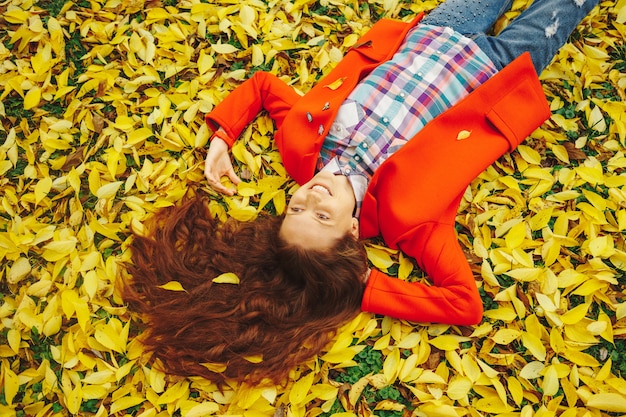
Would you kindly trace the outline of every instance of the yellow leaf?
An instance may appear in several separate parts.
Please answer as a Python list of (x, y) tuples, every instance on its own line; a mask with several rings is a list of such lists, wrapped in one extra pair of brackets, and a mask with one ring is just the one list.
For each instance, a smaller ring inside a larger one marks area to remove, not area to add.
[(82, 401), (82, 388), (79, 382), (70, 392), (65, 395), (65, 401), (68, 412), (72, 415), (77, 415), (80, 409)]
[(388, 384), (392, 384), (395, 380), (400, 370), (399, 368), (400, 362), (400, 351), (398, 348), (394, 348), (387, 356), (383, 363), (383, 373)]
[[(197, 58), (198, 71), (200, 75), (204, 75), (212, 68), (215, 63), (213, 56), (208, 54), (203, 50), (201, 50), (198, 59)], [(254, 53), (254, 47), (258, 45), (253, 45), (253, 55)], [(256, 64), (259, 65), (261, 64)]]
[(218, 403), (212, 402), (204, 402), (194, 406), (186, 412), (184, 413), (185, 417), (201, 417), (218, 414), (220, 407)]
[(211, 45), (211, 49), (217, 54), (231, 54), (237, 52), (238, 50), (235, 46), (228, 44), (223, 44), (219, 43), (217, 44), (213, 44)]
[(162, 394), (158, 397), (157, 403), (166, 405), (174, 402), (178, 400), (186, 397), (189, 393), (189, 381), (182, 380), (170, 387)]
[(7, 22), (15, 24), (20, 24), (24, 23), (29, 19), (30, 15), (25, 11), (19, 8), (13, 8), (10, 10), (3, 12), (3, 17)]
[(69, 120), (61, 119), (59, 120), (52, 120), (52, 122), (49, 126), (49, 129), (55, 132), (62, 133), (68, 132), (72, 127), (72, 122)]
[(398, 277), (404, 279), (408, 278), (410, 274), (413, 270), (414, 269), (414, 265), (412, 261), (408, 257), (403, 255), (401, 251), (400, 253), (399, 262)]
[(112, 325), (110, 320), (109, 323), (100, 323), (95, 326), (94, 336), (96, 340), (106, 348), (119, 353), (124, 353), (126, 350), (126, 343), (123, 337), (123, 335), (119, 333), (119, 329)]
[(563, 351), (562, 355), (567, 359), (575, 364), (579, 366), (586, 367), (597, 367), (600, 365), (596, 359), (592, 356), (583, 352), (576, 351), (571, 349), (567, 349)]
[(520, 337), (521, 331), (514, 329), (499, 329), (491, 338), (498, 344), (507, 345), (515, 340)]
[(223, 372), (227, 369), (227, 365), (222, 363), (218, 363), (205, 362), (200, 364), (205, 367), (212, 372), (219, 373)]
[(465, 130), (461, 130), (457, 135), (457, 140), (463, 140), (469, 138), (471, 135), (472, 131)]
[(143, 142), (147, 139), (153, 136), (153, 132), (149, 128), (143, 127), (138, 129), (132, 130), (127, 136), (127, 140), (126, 142), (127, 146), (135, 146)]
[(601, 337), (611, 343), (614, 343), (613, 326), (610, 318), (605, 312), (601, 311), (598, 316), (598, 321), (605, 323), (605, 328), (599, 333)]
[(31, 65), (33, 69), (38, 76), (44, 75), (50, 69), (53, 64), (52, 57), (52, 48), (50, 44), (46, 43), (44, 47), (40, 48), (38, 52), (31, 58)]
[(427, 416), (432, 417), (458, 417), (459, 413), (455, 407), (449, 404), (444, 403), (440, 401), (434, 401), (432, 402), (428, 402), (424, 404), (419, 407), (420, 412)]
[(474, 358), (467, 354), (464, 354), (461, 359), (462, 368), (468, 378), (469, 377), (472, 382), (476, 382), (480, 377), (481, 373), (481, 369), (480, 367)]
[(545, 365), (539, 361), (533, 361), (526, 364), (521, 370), (519, 374), (520, 377), (524, 378), (529, 380), (539, 378), (541, 372), (545, 369)]
[(542, 387), (544, 395), (553, 397), (558, 391), (560, 386), (557, 371), (555, 367), (552, 365), (546, 368), (544, 378), (542, 383)]
[(367, 245), (366, 248), (368, 258), (377, 269), (384, 271), (393, 265), (394, 262), (391, 257), (388, 251), (380, 247)]
[(395, 411), (403, 411), (406, 407), (406, 405), (390, 400), (383, 400), (379, 402), (375, 406), (374, 410)]
[(413, 354), (406, 358), (403, 362), (400, 371), (398, 375), (398, 379), (403, 382), (410, 382), (416, 379), (421, 371), (418, 366), (419, 357), (417, 354)]
[(295, 382), (291, 388), (289, 395), (289, 400), (292, 405), (298, 406), (303, 404), (310, 390), (314, 380), (315, 376), (314, 372), (310, 372), (303, 377), (302, 377)]
[(521, 384), (518, 379), (510, 375), (507, 379), (507, 385), (512, 398), (515, 403), (519, 406), (523, 399), (523, 388)]
[(4, 394), (5, 400), (8, 405), (12, 405), (13, 401), (19, 390), (20, 385), (18, 376), (12, 371), (6, 362), (3, 362), (2, 366), (4, 375)]
[(531, 333), (527, 332), (522, 332), (521, 339), (522, 343), (529, 351), (534, 357), (540, 361), (545, 360), (546, 356), (546, 351), (545, 347), (542, 342), (538, 337)]
[(544, 312), (555, 312), (557, 309), (552, 299), (544, 294), (540, 293), (536, 293), (535, 295), (540, 306), (543, 308)]
[(475, 404), (475, 408), (480, 411), (487, 413), (500, 414), (504, 414), (509, 412), (512, 408), (507, 404), (502, 402), (498, 395), (491, 395), (491, 396), (483, 398), (478, 399)]
[(469, 378), (464, 376), (459, 376), (461, 377), (456, 377), (451, 380), (446, 391), (449, 398), (455, 400), (460, 400), (466, 397), (469, 393), (473, 385), (473, 383)]
[(286, 207), (286, 198), (284, 190), (278, 190), (272, 199), (276, 212), (279, 216), (283, 214)]
[(38, 204), (45, 198), (50, 191), (52, 186), (53, 180), (49, 177), (45, 177), (39, 180), (34, 189), (35, 199), (35, 203)]
[(561, 380), (561, 385), (567, 400), (567, 404), (571, 407), (574, 408), (578, 401), (579, 397), (576, 388), (566, 377)]
[(255, 195), (259, 193), (260, 190), (256, 187), (254, 183), (245, 182), (241, 181), (237, 186), (237, 193), (242, 196), (246, 197), (250, 197)]
[(616, 393), (597, 393), (599, 394), (594, 394), (589, 397), (585, 405), (590, 408), (594, 408), (605, 411), (617, 413), (626, 413), (626, 396)]
[(600, 110), (599, 106), (595, 106), (589, 114), (589, 118), (588, 122), (590, 127), (600, 133), (604, 133), (607, 127), (606, 122), (603, 115), (601, 110)]
[(387, 333), (381, 337), (377, 338), (374, 344), (373, 349), (376, 350), (382, 350), (388, 347), (391, 341), (391, 333)]
[(259, 363), (263, 362), (263, 355), (252, 355), (248, 356), (245, 356), (244, 359), (249, 362), (252, 363)]
[(334, 350), (325, 354), (321, 356), (321, 359), (326, 362), (334, 364), (338, 364), (344, 366), (353, 366), (356, 364), (353, 360), (354, 356), (358, 353), (360, 349), (355, 349), (355, 347), (351, 347), (347, 348)]
[(42, 257), (46, 260), (51, 262), (55, 262), (59, 260), (69, 256), (76, 248), (77, 241), (72, 239), (65, 240), (53, 241), (49, 243), (44, 246), (44, 251)]
[(455, 350), (459, 348), (459, 341), (456, 337), (449, 335), (442, 335), (429, 340), (429, 343), (439, 349), (444, 351)]
[(505, 238), (506, 243), (506, 247), (510, 249), (516, 248), (522, 245), (526, 237), (526, 230), (527, 228), (526, 223), (522, 222), (515, 225), (510, 229)]
[(11, 349), (16, 355), (19, 351), (21, 340), (21, 336), (20, 332), (14, 329), (9, 329), (6, 336), (8, 344)]
[(371, 374), (369, 374), (360, 378), (357, 382), (352, 384), (349, 391), (348, 396), (348, 400), (350, 405), (355, 406), (358, 400), (365, 388), (369, 385), (370, 381)]
[(34, 108), (38, 106), (41, 100), (42, 95), (41, 88), (37, 86), (35, 86), (28, 91), (24, 98), (24, 109), (29, 110)]
[(519, 145), (516, 149), (520, 154), (524, 160), (531, 164), (536, 165), (541, 165), (542, 158), (539, 152), (527, 145)]
[(341, 77), (343, 78), (339, 78), (329, 84), (326, 85), (326, 87), (332, 90), (336, 90), (341, 87), (346, 77)]
[(121, 411), (131, 408), (143, 403), (146, 399), (143, 397), (138, 395), (125, 396), (118, 399), (113, 402), (110, 407), (109, 412), (111, 415), (116, 414)]
[(232, 208), (228, 211), (228, 215), (233, 218), (242, 222), (249, 221), (253, 219), (257, 216), (257, 210), (252, 206), (247, 206), (243, 207), (238, 207)]
[(550, 346), (554, 351), (554, 352), (558, 354), (558, 353), (562, 352), (565, 347), (565, 342), (559, 329), (558, 329), (554, 327), (550, 330)]
[(27, 258), (21, 256), (16, 260), (15, 260), (8, 271), (6, 275), (7, 281), (12, 284), (15, 284), (19, 282), (30, 274), (32, 269), (30, 262)]
[(212, 282), (217, 283), (233, 284), (237, 285), (241, 282), (240, 281), (239, 277), (235, 274), (230, 272), (228, 273), (224, 273), (213, 279)]
[(265, 59), (263, 51), (259, 45), (255, 44), (251, 47), (252, 51), (252, 55), (251, 62), (253, 66), (258, 66), (262, 65), (265, 61)]
[(616, 250), (615, 251), (614, 242), (612, 236), (607, 235), (605, 236), (600, 236), (589, 240), (588, 245), (589, 251), (593, 256), (603, 258), (608, 258), (615, 254)]
[(515, 279), (522, 282), (529, 282), (536, 281), (542, 273), (542, 269), (538, 268), (518, 268), (510, 271), (506, 272), (506, 275), (510, 276)]
[(114, 197), (123, 183), (122, 181), (115, 181), (110, 183), (100, 186), (96, 192), (96, 196), (101, 199), (110, 199)]
[(183, 287), (181, 283), (177, 281), (170, 281), (165, 284), (158, 286), (158, 288), (159, 288), (170, 291), (181, 292), (187, 292)]
[(421, 338), (421, 334), (416, 332), (411, 332), (400, 340), (397, 344), (396, 346), (401, 349), (412, 349), (416, 347), (420, 342)]

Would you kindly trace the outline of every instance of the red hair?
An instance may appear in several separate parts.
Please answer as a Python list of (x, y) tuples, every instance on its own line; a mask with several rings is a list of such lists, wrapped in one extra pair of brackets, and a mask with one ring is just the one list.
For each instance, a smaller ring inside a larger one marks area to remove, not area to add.
[[(286, 244), (277, 236), (282, 218), (262, 215), (252, 222), (227, 221), (221, 224), (210, 215), (205, 199), (196, 197), (180, 205), (159, 211), (146, 225), (147, 235), (141, 236), (136, 233), (130, 246), (132, 262), (125, 267), (132, 277), (122, 292), (131, 309), (141, 314), (145, 325), (142, 341), (148, 350), (161, 360), (166, 372), (186, 376), (202, 376), (221, 384), (227, 379), (257, 383), (265, 378), (280, 384), (292, 368), (318, 354), (331, 339), (336, 329), (359, 312), (364, 285), (362, 280), (367, 268), (367, 259), (363, 244), (348, 234), (329, 252), (307, 251)], [(214, 278), (226, 272), (236, 273), (240, 280), (239, 284), (213, 283)], [(178, 281), (186, 291), (171, 291), (158, 287), (170, 281)]]

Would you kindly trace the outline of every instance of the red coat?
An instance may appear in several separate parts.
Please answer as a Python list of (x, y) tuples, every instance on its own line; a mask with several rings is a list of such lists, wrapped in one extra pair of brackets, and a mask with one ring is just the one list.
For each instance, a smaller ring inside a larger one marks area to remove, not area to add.
[[(455, 219), (462, 195), (471, 181), (503, 154), (512, 150), (551, 115), (548, 104), (528, 53), (514, 61), (456, 105), (433, 120), (376, 171), (367, 190), (361, 211), (360, 232), (362, 239), (382, 235), (387, 245), (413, 257), (433, 282), (432, 286), (392, 278), (379, 271), (373, 271), (367, 284), (362, 304), (362, 310), (418, 322), (436, 322), (463, 325), (475, 324), (481, 321), (483, 308), (473, 275), (455, 234)], [(321, 146), (341, 104), (363, 76), (380, 64), (390, 59), (404, 39), (406, 34), (419, 20), (421, 16), (408, 23), (390, 20), (380, 20), (373, 27), (330, 73), (305, 95), (300, 96), (290, 87), (270, 74), (258, 73), (235, 90), (206, 117), (211, 128), (223, 127), (233, 142), (261, 110), (267, 110), (276, 123), (275, 139), (287, 171), (298, 183), (303, 184), (313, 177)], [(459, 132), (469, 132), (469, 138), (459, 139)]]

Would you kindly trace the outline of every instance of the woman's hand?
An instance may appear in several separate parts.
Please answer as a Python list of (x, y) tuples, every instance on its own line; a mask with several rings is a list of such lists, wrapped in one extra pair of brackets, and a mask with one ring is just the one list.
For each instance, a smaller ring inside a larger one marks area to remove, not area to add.
[(228, 144), (220, 137), (216, 136), (211, 140), (205, 162), (205, 168), (204, 173), (209, 185), (215, 190), (227, 195), (234, 195), (236, 191), (221, 184), (221, 176), (227, 176), (233, 184), (237, 185), (241, 180), (235, 173), (230, 157)]

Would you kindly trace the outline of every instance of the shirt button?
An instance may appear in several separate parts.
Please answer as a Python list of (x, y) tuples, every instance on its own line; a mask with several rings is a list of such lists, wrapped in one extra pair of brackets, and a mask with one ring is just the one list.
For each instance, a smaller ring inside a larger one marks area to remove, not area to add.
[(356, 161), (360, 161), (361, 159), (362, 158), (358, 155), (357, 154), (354, 158)]
[(406, 94), (403, 92), (402, 92), (398, 95), (402, 98), (405, 98)]
[(345, 174), (349, 174), (351, 173), (351, 169), (350, 168), (346, 168), (345, 170)]
[(422, 72), (418, 72), (417, 75), (417, 76), (421, 78), (422, 76), (423, 78), (423, 73)]
[(366, 143), (362, 143), (361, 146), (363, 149), (367, 149), (368, 148), (368, 144)]
[(389, 119), (386, 117), (385, 116), (382, 120), (384, 124), (385, 124), (389, 123)]

